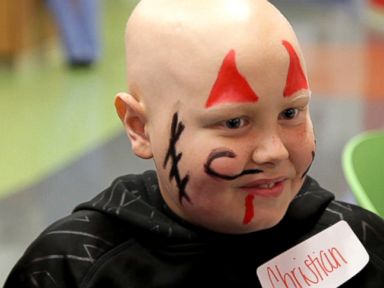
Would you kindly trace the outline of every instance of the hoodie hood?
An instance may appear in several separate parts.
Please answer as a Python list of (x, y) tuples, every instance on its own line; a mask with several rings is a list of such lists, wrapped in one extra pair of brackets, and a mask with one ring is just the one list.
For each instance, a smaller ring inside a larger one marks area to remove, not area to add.
[(94, 210), (118, 219), (128, 226), (135, 229), (142, 230), (154, 236), (158, 236), (167, 238), (191, 240), (193, 237), (191, 231), (185, 228), (172, 218), (172, 214), (161, 196), (155, 171), (147, 171), (139, 175), (128, 175), (119, 177), (106, 189), (92, 200), (82, 204), (75, 208), (74, 212), (82, 210)]

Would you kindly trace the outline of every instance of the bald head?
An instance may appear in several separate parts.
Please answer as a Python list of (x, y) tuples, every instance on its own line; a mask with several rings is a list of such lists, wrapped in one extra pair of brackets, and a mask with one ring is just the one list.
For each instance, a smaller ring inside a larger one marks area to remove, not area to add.
[(158, 99), (165, 101), (167, 97), (183, 96), (188, 97), (195, 95), (207, 94), (216, 77), (224, 58), (231, 49), (236, 52), (239, 69), (244, 72), (258, 70), (260, 81), (267, 81), (281, 77), (286, 77), (289, 62), (289, 58), (282, 44), (283, 39), (289, 41), (297, 52), (302, 62), (299, 46), (295, 34), (286, 19), (275, 7), (265, 0), (141, 0), (132, 14), (127, 24), (126, 37), (127, 73), (130, 93), (147, 103), (149, 98), (152, 104)]

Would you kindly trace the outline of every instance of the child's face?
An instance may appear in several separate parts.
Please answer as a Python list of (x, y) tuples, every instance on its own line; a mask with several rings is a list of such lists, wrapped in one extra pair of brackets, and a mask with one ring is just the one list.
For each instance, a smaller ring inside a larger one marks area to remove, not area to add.
[(296, 38), (288, 22), (268, 1), (261, 0), (159, 1), (142, 1), (127, 28), (127, 68), (132, 97), (117, 101), (119, 114), (124, 121), (136, 155), (145, 158), (153, 157), (156, 165), (161, 193), (169, 206), (176, 214), (192, 223), (216, 231), (227, 233), (243, 233), (261, 230), (274, 226), (282, 219), (290, 203), (299, 191), (314, 157), (315, 143), (308, 105), (310, 94)]
[(267, 61), (270, 65), (263, 65), (253, 62), (253, 57), (243, 56), (235, 49), (229, 49), (214, 66), (218, 69), (203, 82), (194, 83), (195, 89), (187, 88), (169, 92), (174, 102), (167, 106), (166, 113), (160, 113), (151, 120), (148, 131), (159, 176), (160, 187), (165, 200), (173, 211), (183, 218), (193, 223), (215, 231), (229, 233), (244, 233), (269, 228), (278, 223), (284, 215), (288, 206), (302, 185), (306, 174), (314, 158), (315, 144), (308, 106), (310, 98), (306, 77), (294, 47), (289, 42), (282, 40), (275, 43), (276, 55)]

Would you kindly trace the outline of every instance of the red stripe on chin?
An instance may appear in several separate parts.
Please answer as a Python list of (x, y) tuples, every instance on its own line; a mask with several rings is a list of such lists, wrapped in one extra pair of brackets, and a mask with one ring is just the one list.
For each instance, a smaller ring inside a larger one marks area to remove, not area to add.
[(243, 221), (243, 224), (247, 224), (251, 222), (254, 216), (254, 207), (253, 205), (254, 195), (248, 194), (245, 200), (245, 213)]

